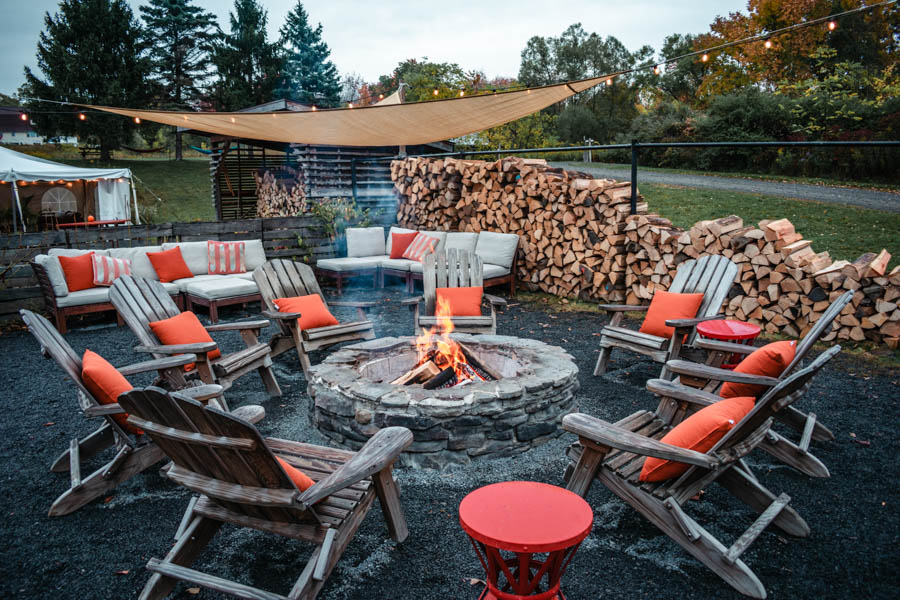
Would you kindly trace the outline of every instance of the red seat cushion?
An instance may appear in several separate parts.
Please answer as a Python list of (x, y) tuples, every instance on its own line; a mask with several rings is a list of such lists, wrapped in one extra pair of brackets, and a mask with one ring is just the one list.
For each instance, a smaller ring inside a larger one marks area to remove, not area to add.
[[(735, 367), (734, 372), (779, 378), (784, 370), (794, 360), (797, 341), (779, 341), (760, 347), (746, 357)], [(766, 386), (741, 383), (725, 382), (720, 389), (720, 396), (724, 398), (730, 398), (738, 396), (750, 396), (757, 397), (765, 392), (769, 388)]]
[(180, 279), (189, 278), (193, 277), (193, 273), (189, 269), (184, 260), (179, 246), (171, 249), (158, 252), (147, 252), (147, 256), (158, 276), (161, 282), (171, 282)]
[(436, 293), (437, 306), (440, 306), (443, 302), (448, 306), (450, 316), (458, 317), (467, 316), (482, 316), (481, 307), (483, 292), (483, 287), (473, 287), (437, 288)]
[[(163, 345), (173, 345), (212, 342), (212, 338), (194, 313), (190, 311), (186, 311), (167, 319), (148, 323), (150, 328)], [(207, 359), (211, 361), (221, 356), (221, 351), (217, 348), (207, 353)], [(190, 363), (184, 366), (184, 371), (190, 371), (195, 367), (195, 363)]]
[[(90, 350), (85, 350), (82, 360), (82, 379), (85, 386), (94, 398), (102, 405), (118, 403), (118, 396), (133, 389), (133, 387), (124, 376), (119, 373), (113, 366), (101, 356)], [(143, 434), (143, 431), (127, 423), (128, 414), (123, 413), (111, 415), (114, 420), (127, 431), (138, 434)]]
[[(671, 445), (689, 449), (704, 453), (708, 451), (753, 408), (756, 399), (751, 397), (735, 397), (717, 402), (698, 411), (670, 430), (660, 441)], [(655, 482), (678, 477), (685, 473), (691, 465), (679, 462), (652, 457), (646, 457), (640, 476), (640, 481)]]
[(438, 238), (427, 235), (419, 231), (412, 241), (402, 254), (401, 257), (407, 259), (422, 262), (425, 255), (435, 251), (439, 241)]
[(644, 320), (639, 330), (640, 332), (665, 338), (671, 338), (674, 333), (674, 328), (665, 325), (665, 320), (694, 318), (703, 300), (704, 294), (686, 294), (659, 291), (655, 292)]
[(88, 289), (95, 287), (94, 282), (93, 260), (94, 252), (90, 252), (85, 254), (70, 257), (60, 255), (58, 257), (69, 292), (73, 292)]
[(338, 320), (331, 314), (321, 297), (317, 293), (308, 295), (275, 299), (273, 302), (280, 312), (295, 313), (300, 313), (301, 317), (297, 320), (301, 330), (311, 329), (339, 324)]
[(412, 232), (408, 233), (391, 233), (391, 246), (390, 259), (397, 259), (402, 258), (403, 254), (418, 234), (417, 232)]
[(304, 473), (281, 458), (276, 456), (276, 459), (282, 468), (297, 488), (301, 491), (305, 491), (315, 483), (311, 478)]

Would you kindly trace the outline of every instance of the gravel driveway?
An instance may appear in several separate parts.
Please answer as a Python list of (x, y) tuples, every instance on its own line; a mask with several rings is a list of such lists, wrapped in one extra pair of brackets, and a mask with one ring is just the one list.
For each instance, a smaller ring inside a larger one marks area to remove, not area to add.
[[(712, 189), (748, 193), (849, 205), (890, 212), (900, 212), (900, 193), (845, 187), (781, 182), (718, 176), (669, 173), (638, 169), (639, 188), (641, 183), (656, 183), (703, 189)], [(602, 165), (590, 165), (583, 163), (551, 163), (552, 166), (578, 170), (599, 177), (620, 180), (630, 180), (630, 166)]]

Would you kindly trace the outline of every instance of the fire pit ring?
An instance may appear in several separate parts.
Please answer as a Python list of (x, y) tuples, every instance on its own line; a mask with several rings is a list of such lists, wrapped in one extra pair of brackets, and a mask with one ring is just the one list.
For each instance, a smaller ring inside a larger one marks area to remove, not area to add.
[(563, 432), (559, 426), (563, 416), (576, 410), (576, 393), (579, 387), (578, 370), (571, 356), (561, 348), (535, 340), (508, 336), (452, 334), (452, 339), (465, 344), (486, 365), (501, 376), (501, 380), (479, 382), (447, 389), (426, 390), (420, 385), (395, 385), (388, 382), (414, 366), (417, 357), (414, 337), (388, 337), (345, 346), (311, 369), (308, 387), (313, 422), (325, 436), (341, 445), (357, 451), (379, 428), (398, 425), (413, 431), (414, 441), (401, 458), (401, 464), (418, 468), (442, 468), (449, 464), (466, 464), (478, 459), (512, 456), (544, 443)]

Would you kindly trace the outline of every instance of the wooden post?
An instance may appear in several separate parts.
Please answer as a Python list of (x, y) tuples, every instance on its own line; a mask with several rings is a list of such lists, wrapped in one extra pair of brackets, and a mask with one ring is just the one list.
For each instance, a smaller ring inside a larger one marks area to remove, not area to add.
[(637, 179), (638, 157), (638, 144), (636, 140), (632, 140), (631, 145), (631, 155), (632, 159), (631, 164), (631, 203), (630, 214), (634, 216), (637, 212)]

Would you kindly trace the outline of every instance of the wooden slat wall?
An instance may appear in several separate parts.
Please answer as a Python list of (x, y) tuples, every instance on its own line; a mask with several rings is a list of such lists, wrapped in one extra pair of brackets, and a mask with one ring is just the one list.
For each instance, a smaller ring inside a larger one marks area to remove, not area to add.
[(0, 236), (0, 319), (15, 317), (20, 308), (41, 309), (43, 305), (40, 289), (28, 262), (35, 256), (55, 247), (94, 249), (156, 245), (166, 242), (183, 241), (261, 239), (268, 258), (287, 258), (314, 263), (317, 259), (335, 256), (333, 244), (316, 217), (259, 218), (213, 222), (177, 223), (88, 229), (71, 229), (33, 233), (4, 235)]

